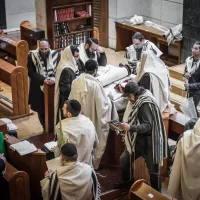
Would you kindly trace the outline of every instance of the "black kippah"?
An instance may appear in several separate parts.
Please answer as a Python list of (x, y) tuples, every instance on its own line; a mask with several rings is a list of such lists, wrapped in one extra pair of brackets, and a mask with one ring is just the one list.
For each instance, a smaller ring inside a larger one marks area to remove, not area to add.
[(77, 155), (77, 149), (75, 145), (71, 143), (67, 143), (65, 144), (61, 147), (61, 151), (64, 156), (67, 157), (72, 157), (76, 155)]

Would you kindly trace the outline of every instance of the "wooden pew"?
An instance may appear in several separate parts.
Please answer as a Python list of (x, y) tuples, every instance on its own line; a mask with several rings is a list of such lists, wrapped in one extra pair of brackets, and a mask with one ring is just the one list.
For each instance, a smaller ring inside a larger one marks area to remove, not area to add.
[(27, 41), (29, 45), (29, 49), (31, 50), (35, 50), (37, 47), (37, 41), (45, 38), (45, 31), (41, 29), (37, 28), (35, 24), (33, 24), (26, 20), (27, 21), (23, 21), (20, 25), (20, 31), (21, 39)]
[(12, 37), (7, 35), (3, 33), (1, 33), (0, 36), (0, 51), (7, 54), (7, 55), (17, 61), (17, 66), (21, 66), (27, 68), (27, 62), (29, 49), (28, 44), (26, 41), (17, 39), (17, 38)]
[(150, 187), (146, 181), (141, 179), (137, 181), (131, 186), (129, 193), (129, 200), (150, 200), (148, 199), (157, 200), (169, 200), (169, 199), (157, 191)]
[(6, 163), (6, 171), (4, 175), (4, 179), (8, 182), (9, 192), (9, 200), (30, 200), (30, 192), (29, 181), (29, 177), (27, 173), (23, 171), (19, 171), (10, 164), (7, 161)]
[(38, 151), (27, 155), (21, 156), (15, 151), (13, 151), (8, 147), (12, 144), (19, 142), (20, 141), (16, 138), (8, 135), (6, 135), (5, 144), (8, 162), (12, 164), (13, 166), (19, 170), (24, 171), (29, 175), (30, 185), (30, 189), (31, 199), (33, 200), (37, 199), (41, 199), (41, 192), (40, 181), (44, 178), (44, 174), (47, 170), (46, 161), (46, 153), (39, 148), (43, 147), (44, 143), (48, 142), (53, 140), (53, 139), (52, 135), (46, 134), (42, 134), (31, 138), (27, 140), (34, 144), (38, 149)]
[[(27, 70), (23, 67), (20, 66), (16, 67), (5, 61), (1, 59), (0, 60), (0, 80), (11, 87), (12, 95), (12, 101), (2, 95), (0, 96), (0, 102), (13, 110), (13, 118), (19, 118), (24, 117), (30, 115), (30, 111), (28, 103), (28, 75)], [(12, 107), (8, 106), (4, 101), (1, 100), (2, 98), (10, 103), (12, 103)]]
[(51, 85), (49, 85), (45, 83), (44, 86), (44, 97), (45, 113), (45, 133), (52, 133), (53, 135), (54, 131), (54, 127), (55, 129), (54, 122), (54, 96), (55, 84)]

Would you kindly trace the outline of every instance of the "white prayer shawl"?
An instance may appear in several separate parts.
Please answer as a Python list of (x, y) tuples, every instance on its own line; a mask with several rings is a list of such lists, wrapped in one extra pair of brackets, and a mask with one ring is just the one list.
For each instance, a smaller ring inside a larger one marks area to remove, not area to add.
[[(81, 43), (78, 48), (79, 48), (79, 50), (80, 58), (84, 65), (86, 62), (86, 61), (90, 60), (89, 59), (85, 50), (85, 43)], [(93, 60), (97, 61), (97, 54), (95, 51), (95, 58)]]
[[(151, 51), (155, 52), (154, 51), (156, 52), (156, 56), (159, 57), (162, 55), (162, 52), (158, 49), (156, 45), (151, 42), (147, 40), (146, 41), (145, 39), (144, 44), (142, 48), (141, 58), (142, 58), (143, 52), (146, 51)], [(135, 47), (134, 49), (134, 45), (130, 45), (130, 46), (126, 48), (129, 56), (129, 60), (130, 62), (137, 61), (136, 52)]]
[(60, 92), (59, 85), (60, 77), (63, 70), (63, 69), (68, 68), (72, 70), (75, 74), (77, 74), (79, 70), (78, 71), (78, 67), (74, 58), (71, 51), (70, 46), (67, 46), (62, 53), (61, 58), (61, 59), (58, 65), (56, 74), (55, 79), (55, 87), (54, 104), (54, 123), (56, 126), (57, 115), (59, 104), (59, 96)]
[(50, 53), (48, 58), (47, 59), (47, 71), (46, 69), (42, 63), (41, 56), (40, 58), (39, 52), (39, 48), (38, 48), (35, 50), (30, 51), (30, 54), (35, 67), (36, 67), (36, 70), (38, 74), (42, 75), (46, 78), (50, 77), (50, 76), (55, 74), (56, 72), (58, 53), (55, 53), (55, 56), (52, 57), (52, 53), (53, 55), (56, 50), (50, 50)]
[[(63, 120), (61, 124), (62, 126), (63, 135), (64, 141), (62, 142), (66, 143), (67, 141), (76, 145), (78, 153), (78, 160), (79, 162), (83, 162), (92, 166), (92, 153), (95, 140), (96, 136), (96, 131), (94, 126), (91, 120), (83, 115), (81, 114), (77, 117), (67, 118)], [(56, 132), (58, 139), (60, 136), (60, 123), (58, 123), (56, 127)], [(59, 138), (58, 141), (60, 141)], [(61, 146), (63, 145), (62, 143)]]
[[(66, 166), (62, 166), (60, 167), (56, 170), (61, 194), (62, 200), (94, 200), (92, 199), (97, 200), (99, 199), (99, 197), (97, 193), (95, 197), (93, 194), (93, 187), (92, 172), (92, 168), (88, 165), (84, 163), (76, 162), (70, 162), (72, 163), (67, 163)], [(49, 200), (49, 179), (43, 179), (41, 182), (43, 198), (45, 200)]]
[(167, 67), (163, 61), (159, 58), (151, 51), (145, 51), (147, 52), (143, 52), (144, 57), (146, 54), (146, 60), (144, 66), (143, 65), (142, 69), (140, 65), (138, 65), (137, 72), (136, 80), (139, 82), (144, 74), (147, 73), (150, 75), (150, 89), (152, 93), (155, 98), (155, 100), (159, 107), (162, 114), (168, 104), (169, 86), (169, 73)]
[(199, 200), (200, 198), (200, 161), (199, 157), (200, 153), (200, 118), (195, 125), (193, 130), (189, 130), (185, 132), (184, 131), (184, 135), (178, 143), (174, 161), (170, 177), (168, 189), (168, 193), (174, 198), (182, 200)]
[(107, 122), (111, 120), (118, 119), (118, 115), (115, 107), (107, 96), (101, 84), (91, 75), (84, 73), (83, 73), (73, 81), (70, 96), (69, 94), (69, 99), (74, 99), (78, 100), (81, 104), (82, 110), (82, 114), (90, 118), (94, 125), (96, 129), (99, 141), (99, 145), (97, 149), (95, 150), (94, 159), (94, 168), (98, 168), (99, 164), (100, 164), (101, 158), (105, 150), (109, 131), (109, 125)]
[(194, 59), (192, 55), (190, 58), (189, 56), (186, 60), (186, 71), (191, 74), (195, 73), (195, 71), (199, 68), (200, 64), (200, 59), (194, 64), (193, 65)]

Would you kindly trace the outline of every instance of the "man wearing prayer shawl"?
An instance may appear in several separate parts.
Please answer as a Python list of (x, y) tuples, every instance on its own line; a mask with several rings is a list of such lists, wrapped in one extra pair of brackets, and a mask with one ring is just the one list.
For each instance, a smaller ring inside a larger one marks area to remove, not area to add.
[(35, 50), (29, 52), (28, 59), (28, 75), (30, 79), (29, 98), (29, 103), (31, 107), (31, 109), (37, 112), (38, 113), (38, 117), (42, 126), (43, 126), (44, 129), (45, 124), (45, 120), (44, 99), (44, 94), (43, 89), (44, 83), (51, 85), (55, 83), (55, 76), (58, 63), (60, 59), (60, 54), (59, 52), (55, 50), (51, 50), (49, 44), (47, 40), (44, 39), (39, 41), (39, 46), (40, 47)]
[(57, 124), (56, 129), (57, 142), (58, 144), (56, 150), (56, 154), (60, 154), (60, 150), (63, 144), (67, 143), (68, 142), (75, 144), (77, 148), (78, 154), (78, 160), (79, 162), (83, 162), (92, 166), (92, 158), (93, 148), (95, 148), (98, 144), (98, 140), (95, 128), (91, 120), (80, 113), (81, 109), (81, 107), (80, 103), (76, 100), (68, 100), (64, 103), (63, 110), (63, 114), (65, 118), (61, 122)]
[(77, 150), (75, 144), (67, 143), (62, 146), (61, 151), (61, 156), (56, 168), (57, 169), (49, 169), (45, 174), (46, 178), (41, 181), (41, 184), (43, 200), (73, 200), (100, 200), (100, 193), (99, 184), (95, 173), (91, 167), (85, 163), (81, 163), (77, 161)]
[(83, 73), (73, 81), (70, 95), (68, 99), (75, 99), (80, 102), (82, 108), (81, 110), (82, 114), (89, 118), (93, 123), (96, 129), (99, 141), (99, 144), (94, 153), (94, 168), (98, 168), (103, 154), (105, 150), (109, 131), (110, 128), (107, 122), (111, 120), (118, 119), (118, 115), (115, 106), (107, 96), (102, 86), (99, 81), (95, 78), (97, 71), (98, 65), (96, 61), (92, 60), (88, 60), (85, 64), (85, 73)]
[[(58, 65), (55, 80), (55, 87), (54, 106), (54, 114), (55, 112), (54, 121), (55, 125), (57, 124), (58, 120), (58, 110), (63, 108), (64, 102), (68, 99), (71, 89), (71, 85), (73, 80), (84, 71), (84, 66), (80, 60), (79, 59), (79, 49), (75, 46), (72, 45), (65, 48), (63, 52), (62, 51), (61, 59)], [(63, 115), (62, 118), (63, 120)]]
[(168, 188), (168, 194), (174, 198), (182, 200), (198, 200), (200, 197), (200, 171), (199, 173), (200, 166), (200, 162), (199, 158), (200, 152), (200, 120), (199, 118), (192, 130), (188, 130), (184, 132), (183, 136), (179, 141), (178, 143), (170, 177)]
[(150, 176), (151, 186), (155, 189), (160, 192), (161, 191), (161, 187), (160, 166), (162, 165), (163, 159), (167, 157), (167, 141), (163, 122), (161, 113), (157, 104), (155, 100), (150, 91), (146, 90), (138, 85), (134, 82), (129, 82), (125, 87), (123, 96), (127, 96), (129, 100), (124, 116), (123, 123), (118, 127), (125, 132), (122, 133), (124, 137), (126, 148), (123, 153), (120, 157), (120, 164), (122, 168), (122, 176), (123, 182), (115, 185), (115, 187), (122, 187), (133, 181), (131, 173), (132, 161), (133, 161), (142, 156), (145, 160)]
[(195, 106), (196, 108), (200, 100), (200, 42), (197, 42), (193, 45), (192, 50), (192, 56), (187, 58), (186, 60), (186, 64), (185, 71), (183, 76), (185, 77), (185, 89), (186, 89), (188, 93), (188, 97), (193, 97), (193, 98)]
[(137, 69), (137, 73), (136, 80), (140, 86), (144, 87), (146, 89), (150, 90), (154, 97), (156, 102), (158, 105), (161, 112), (161, 113), (164, 111), (168, 104), (169, 95), (170, 89), (169, 78), (169, 74), (168, 69), (164, 62), (159, 58), (151, 51), (144, 51), (142, 57), (142, 62), (138, 65)]
[(127, 58), (128, 62), (131, 66), (135, 66), (136, 68), (138, 61), (140, 61), (141, 60), (143, 52), (146, 51), (151, 51), (158, 57), (159, 57), (163, 54), (162, 53), (153, 43), (149, 41), (144, 39), (144, 37), (140, 32), (136, 32), (132, 37), (132, 40), (133, 44), (126, 48), (127, 50), (125, 57)]
[(80, 59), (83, 63), (84, 65), (87, 60), (92, 59), (96, 61), (97, 61), (98, 65), (101, 66), (106, 66), (107, 62), (107, 58), (105, 53), (102, 48), (98, 45), (98, 40), (94, 38), (90, 38), (85, 42), (87, 43), (81, 43), (78, 48), (79, 48), (80, 52)]

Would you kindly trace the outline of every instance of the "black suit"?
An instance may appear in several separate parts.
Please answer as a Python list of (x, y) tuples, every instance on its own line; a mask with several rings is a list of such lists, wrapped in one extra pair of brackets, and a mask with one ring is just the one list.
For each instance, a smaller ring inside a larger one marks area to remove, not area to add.
[(3, 177), (3, 172), (5, 169), (5, 164), (4, 160), (0, 159), (0, 199), (2, 199), (2, 200), (6, 199), (5, 196), (5, 181)]

